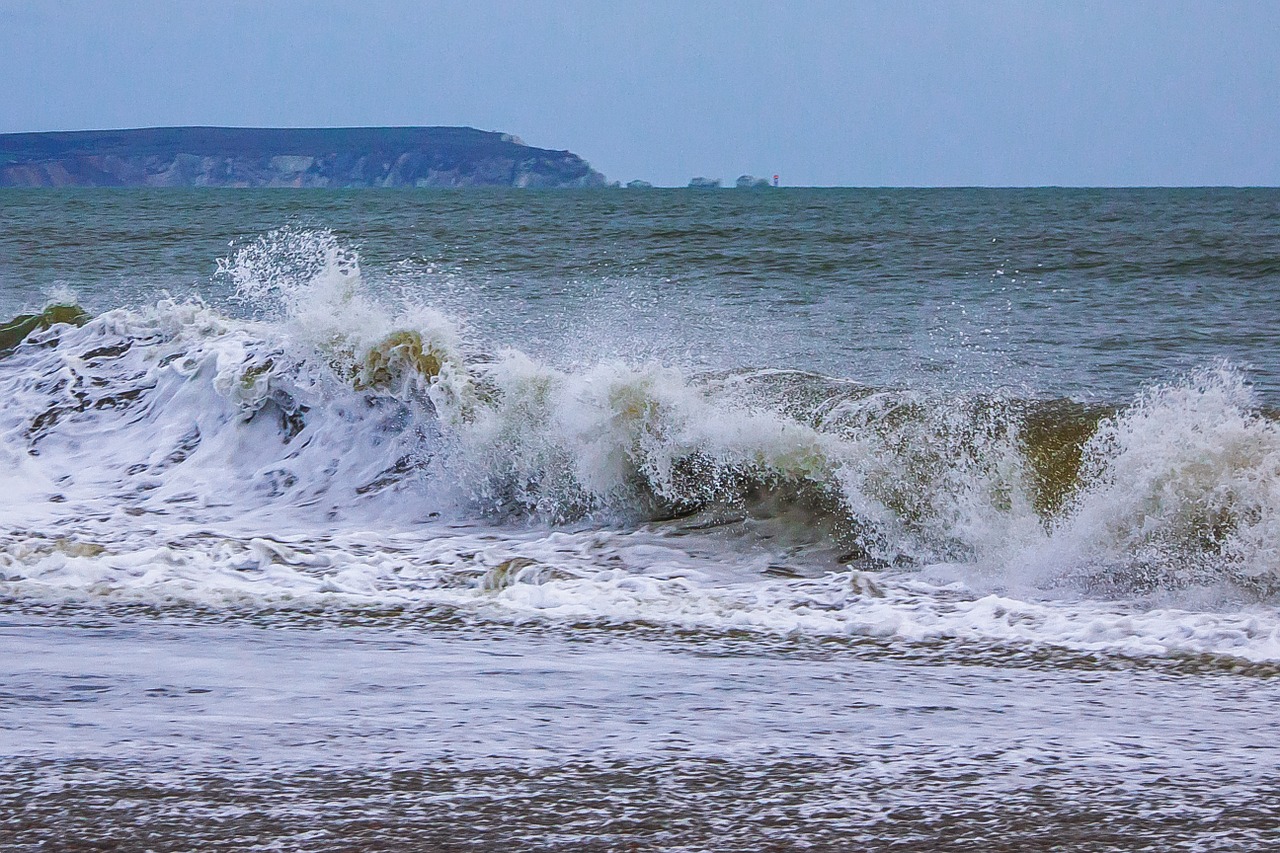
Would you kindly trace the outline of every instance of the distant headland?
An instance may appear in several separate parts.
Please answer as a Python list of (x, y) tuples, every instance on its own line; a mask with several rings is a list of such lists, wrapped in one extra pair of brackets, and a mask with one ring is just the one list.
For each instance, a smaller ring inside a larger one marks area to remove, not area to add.
[(462, 127), (279, 128), (170, 127), (165, 128), (0, 134), (0, 187), (462, 187), (495, 186), (542, 188), (604, 187), (609, 183), (575, 153), (526, 146), (517, 136)]

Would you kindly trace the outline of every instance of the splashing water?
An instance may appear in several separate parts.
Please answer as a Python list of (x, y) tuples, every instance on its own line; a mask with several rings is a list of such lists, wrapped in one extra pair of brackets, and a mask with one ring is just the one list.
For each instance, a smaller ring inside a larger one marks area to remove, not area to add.
[[(1019, 638), (1095, 649), (1219, 649), (1262, 659), (1273, 655), (1277, 626), (1250, 629), (1259, 639), (1239, 650), (1233, 613), (1131, 612), (1147, 596), (1168, 602), (1271, 598), (1279, 569), (1280, 437), (1238, 372), (1224, 364), (1151, 389), (1119, 410), (1084, 409), (1066, 402), (874, 388), (795, 370), (751, 370), (687, 373), (663, 364), (605, 361), (574, 371), (551, 366), (513, 348), (487, 352), (468, 342), (465, 325), (426, 305), (375, 298), (362, 278), (358, 256), (328, 232), (278, 231), (240, 249), (219, 266), (252, 317), (234, 320), (198, 301), (163, 300), (149, 309), (108, 311), (79, 328), (59, 322), (33, 331), (0, 365), (7, 464), (3, 574), (7, 594), (38, 597), (80, 594), (242, 603), (334, 596), (365, 603), (432, 604), (699, 626), (886, 635), (914, 642), (952, 635), (990, 643)], [(1081, 624), (1070, 607), (1092, 612)]]

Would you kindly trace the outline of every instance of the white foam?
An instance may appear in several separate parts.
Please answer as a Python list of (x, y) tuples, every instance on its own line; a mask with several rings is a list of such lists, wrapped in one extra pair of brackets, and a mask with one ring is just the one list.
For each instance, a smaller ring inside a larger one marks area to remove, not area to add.
[(1220, 366), (1195, 372), (1179, 383), (1154, 387), (1118, 415), (1103, 422), (1084, 450), (1083, 486), (1048, 538), (1020, 556), (1020, 564), (1036, 568), (1039, 578), (1108, 568), (1145, 574), (1161, 586), (1232, 580), (1268, 591), (1280, 577), (1280, 430), (1274, 420), (1261, 416), (1252, 393), (1237, 371)]
[[(1086, 448), (1081, 488), (1058, 517), (1038, 515), (1016, 416), (996, 399), (848, 388), (838, 382), (775, 371), (695, 378), (663, 364), (602, 361), (576, 370), (558, 369), (517, 351), (478, 352), (456, 322), (427, 306), (376, 299), (362, 282), (357, 258), (327, 233), (278, 232), (232, 256), (222, 268), (258, 316), (236, 321), (197, 301), (166, 300), (146, 310), (108, 312), (81, 328), (54, 326), (0, 361), (4, 460), (0, 565), (8, 593), (21, 597), (96, 596), (218, 604), (340, 599), (362, 604), (446, 605), (551, 619), (635, 621), (706, 628), (1065, 646), (1076, 649), (1140, 654), (1213, 653), (1270, 661), (1277, 657), (1274, 608), (1241, 608), (1242, 597), (1267, 598), (1280, 573), (1280, 430), (1260, 413), (1241, 376), (1222, 366), (1152, 390), (1104, 424)], [(721, 533), (649, 530), (644, 519), (670, 510), (718, 504), (771, 517)], [(885, 577), (836, 569), (833, 556), (852, 541), (865, 565), (899, 565)]]

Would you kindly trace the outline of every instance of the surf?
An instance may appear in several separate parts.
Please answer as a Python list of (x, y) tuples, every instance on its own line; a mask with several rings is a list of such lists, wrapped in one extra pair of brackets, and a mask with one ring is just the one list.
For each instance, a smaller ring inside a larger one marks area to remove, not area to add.
[[(128, 512), (181, 516), (296, 513), (303, 517), (484, 518), (514, 523), (631, 525), (680, 522), (706, 528), (773, 520), (824, 558), (873, 570), (959, 562), (1012, 584), (1063, 585), (1070, 576), (1097, 590), (1224, 582), (1269, 597), (1277, 571), (1280, 443), (1274, 419), (1261, 410), (1240, 371), (1221, 363), (1149, 390), (1129, 404), (1108, 406), (977, 393), (945, 395), (860, 385), (849, 379), (773, 368), (690, 374), (670, 365), (605, 360), (573, 372), (537, 360), (514, 348), (486, 352), (468, 341), (462, 323), (425, 304), (392, 304), (375, 296), (363, 280), (357, 255), (327, 232), (273, 232), (220, 264), (250, 316), (233, 317), (194, 298), (107, 312), (91, 320), (76, 306), (51, 306), (5, 327), (27, 330), (1, 363), (12, 469), (40, 487), (16, 490), (42, 505), (113, 498)], [(84, 447), (94, 447), (95, 463), (77, 461)]]

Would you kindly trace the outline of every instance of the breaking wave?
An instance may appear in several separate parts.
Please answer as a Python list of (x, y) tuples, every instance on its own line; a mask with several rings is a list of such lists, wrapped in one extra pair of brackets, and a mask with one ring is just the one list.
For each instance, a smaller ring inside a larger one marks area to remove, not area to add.
[[(485, 350), (461, 322), (425, 305), (380, 298), (365, 284), (356, 254), (325, 232), (277, 232), (237, 251), (220, 269), (249, 315), (238, 318), (194, 299), (86, 316), (73, 306), (53, 306), (3, 327), (16, 330), (0, 364), (7, 550), (0, 573), (12, 585), (135, 588), (139, 573), (194, 588), (206, 568), (364, 566), (370, 548), (395, 565), (395, 536), (425, 529), (414, 568), (370, 569), (351, 589), (392, 598), (409, 587), (491, 589), (592, 575), (598, 587), (646, 548), (664, 549), (646, 581), (670, 591), (656, 564), (678, 564), (670, 543), (715, 542), (727, 577), (797, 578), (795, 588), (837, 576), (845, 593), (864, 584), (955, 579), (988, 593), (1118, 599), (1183, 592), (1269, 601), (1280, 583), (1280, 431), (1237, 369), (1215, 364), (1118, 406), (864, 386), (847, 379), (776, 369), (691, 374), (665, 364), (604, 361), (580, 370), (564, 370), (512, 349)], [(484, 530), (501, 530), (522, 548), (577, 536), (554, 556), (459, 559), (484, 552)], [(307, 569), (290, 592), (316, 592), (334, 572)], [(377, 547), (358, 544), (356, 532), (375, 525), (390, 532)], [(67, 565), (94, 562), (97, 567), (58, 582)], [(597, 552), (601, 537), (616, 539), (613, 557)], [(460, 547), (459, 529), (483, 544)], [(230, 586), (260, 589), (261, 578)]]

